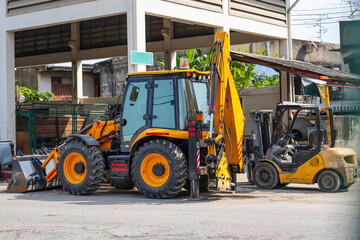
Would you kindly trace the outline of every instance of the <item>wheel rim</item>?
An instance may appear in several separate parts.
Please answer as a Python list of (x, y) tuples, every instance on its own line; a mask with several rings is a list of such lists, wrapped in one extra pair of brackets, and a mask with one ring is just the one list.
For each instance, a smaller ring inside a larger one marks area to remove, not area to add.
[(323, 185), (326, 189), (330, 189), (333, 188), (335, 182), (333, 178), (330, 176), (325, 176), (322, 180)]
[(269, 182), (271, 177), (269, 176), (271, 176), (268, 170), (266, 169), (261, 169), (259, 172), (258, 177), (259, 181), (264, 184), (265, 184)]
[(87, 167), (85, 159), (83, 158), (81, 154), (77, 153), (70, 153), (66, 158), (64, 162), (64, 173), (66, 178), (70, 183), (74, 184), (78, 184), (82, 182), (85, 178), (87, 171)]
[(170, 175), (170, 169), (168, 161), (162, 156), (159, 154), (151, 154), (147, 156), (146, 156), (142, 162), (141, 167), (141, 174), (142, 178), (145, 182), (147, 184), (152, 187), (159, 187), (165, 184), (167, 181)]

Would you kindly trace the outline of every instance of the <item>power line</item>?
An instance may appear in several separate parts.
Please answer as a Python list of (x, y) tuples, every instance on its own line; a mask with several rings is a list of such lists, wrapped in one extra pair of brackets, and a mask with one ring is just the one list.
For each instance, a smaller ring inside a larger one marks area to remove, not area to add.
[[(337, 19), (346, 18), (351, 19), (349, 15), (345, 15), (347, 16), (340, 16), (332, 17), (322, 18), (322, 20), (333, 19)], [(305, 18), (303, 19), (292, 19), (292, 21), (302, 21), (313, 20), (317, 20), (320, 18)]]
[[(294, 25), (314, 25), (318, 24), (315, 22), (313, 23), (303, 23), (291, 24)], [(339, 23), (339, 21), (335, 21), (331, 22), (324, 22), (320, 23), (323, 25), (324, 24), (332, 24)]]
[(292, 12), (297, 12), (310, 11), (314, 11), (329, 10), (337, 10), (342, 9), (344, 8), (349, 9), (349, 7), (338, 7), (334, 8), (328, 8), (314, 9), (310, 9), (296, 10), (292, 10)]
[(350, 14), (351, 13), (350, 8), (348, 11), (336, 12), (321, 13), (307, 14), (303, 14), (291, 15), (295, 17), (300, 16), (305, 16), (320, 15), (333, 15), (346, 13)]

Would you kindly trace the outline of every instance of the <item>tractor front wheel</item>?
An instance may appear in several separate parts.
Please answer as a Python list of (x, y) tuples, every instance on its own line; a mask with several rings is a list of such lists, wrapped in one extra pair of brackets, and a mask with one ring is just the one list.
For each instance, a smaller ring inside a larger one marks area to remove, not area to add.
[(185, 183), (187, 176), (187, 169), (186, 160), (184, 154), (178, 146), (166, 140), (152, 140), (146, 143), (137, 150), (132, 162), (132, 169), (131, 174), (136, 187), (139, 191), (148, 197), (153, 198), (171, 198), (177, 195), (181, 190)]
[(65, 145), (60, 154), (58, 166), (58, 171), (59, 177), (64, 188), (66, 190), (71, 194), (76, 195), (86, 195), (91, 194), (97, 190), (100, 186), (100, 184), (104, 176), (104, 159), (100, 150), (93, 146), (87, 146), (81, 139), (77, 139)]

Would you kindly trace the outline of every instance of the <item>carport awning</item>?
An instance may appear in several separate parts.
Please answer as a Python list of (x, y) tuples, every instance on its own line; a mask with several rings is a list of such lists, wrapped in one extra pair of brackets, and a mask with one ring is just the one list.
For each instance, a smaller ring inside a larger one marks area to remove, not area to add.
[(360, 76), (358, 75), (332, 69), (306, 62), (295, 60), (284, 59), (246, 53), (231, 51), (230, 54), (232, 60), (244, 62), (257, 64), (272, 68), (278, 71), (284, 71), (315, 79), (324, 80), (329, 83), (354, 86), (360, 86)]

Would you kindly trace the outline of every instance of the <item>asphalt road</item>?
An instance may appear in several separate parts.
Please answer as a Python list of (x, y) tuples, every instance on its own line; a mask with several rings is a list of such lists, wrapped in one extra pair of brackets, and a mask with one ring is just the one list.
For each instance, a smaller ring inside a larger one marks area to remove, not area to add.
[(208, 199), (199, 201), (187, 201), (188, 192), (184, 190), (176, 199), (157, 200), (149, 199), (140, 194), (136, 190), (126, 191), (117, 190), (108, 185), (102, 186), (96, 194), (89, 196), (73, 196), (60, 189), (21, 194), (5, 193), (6, 183), (0, 183), (0, 239), (44, 239), (48, 240), (63, 239), (360, 239), (360, 184), (356, 183), (349, 190), (332, 194), (319, 192), (317, 185), (300, 185), (292, 184), (281, 189), (271, 190), (260, 190), (251, 185), (247, 185), (243, 175), (238, 185), (236, 193), (212, 193), (204, 195)]

